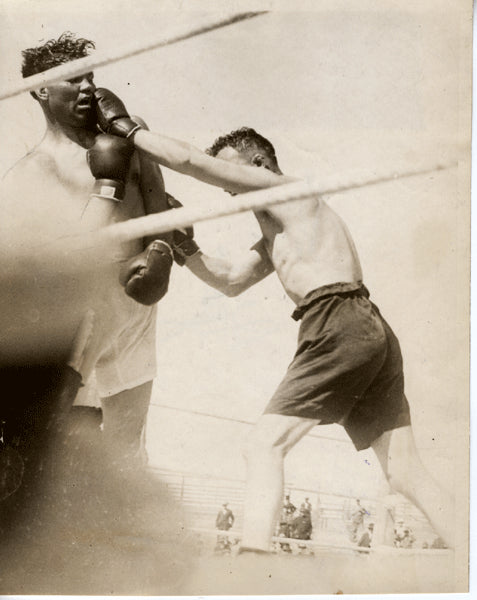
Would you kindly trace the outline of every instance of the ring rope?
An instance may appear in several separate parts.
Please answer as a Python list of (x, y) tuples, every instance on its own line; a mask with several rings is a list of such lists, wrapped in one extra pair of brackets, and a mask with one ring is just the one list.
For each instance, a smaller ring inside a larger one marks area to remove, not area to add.
[(0, 100), (12, 97), (28, 91), (33, 91), (39, 88), (72, 78), (93, 70), (99, 67), (111, 64), (130, 57), (176, 43), (219, 28), (261, 15), (268, 11), (233, 13), (223, 13), (215, 18), (204, 18), (192, 26), (188, 24), (177, 24), (168, 31), (149, 43), (135, 44), (119, 49), (115, 48), (113, 52), (97, 52), (93, 55), (87, 56), (52, 68), (48, 70), (14, 82), (0, 92)]
[(400, 173), (392, 172), (387, 172), (380, 175), (365, 175), (344, 181), (341, 174), (320, 181), (312, 180), (295, 182), (261, 190), (246, 193), (233, 197), (222, 202), (192, 207), (185, 207), (165, 212), (148, 215), (107, 226), (90, 235), (98, 237), (98, 242), (115, 241), (125, 242), (142, 237), (166, 232), (190, 226), (202, 221), (207, 221), (252, 210), (259, 210), (272, 205), (277, 205), (308, 198), (314, 196), (321, 196), (334, 194), (404, 178), (427, 174), (457, 166), (457, 162), (426, 165)]

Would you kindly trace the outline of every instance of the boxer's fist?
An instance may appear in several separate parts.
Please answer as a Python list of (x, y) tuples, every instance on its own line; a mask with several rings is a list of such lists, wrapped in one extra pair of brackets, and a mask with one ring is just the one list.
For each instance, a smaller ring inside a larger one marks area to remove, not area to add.
[(141, 304), (151, 305), (159, 301), (167, 292), (173, 258), (172, 250), (168, 244), (160, 240), (155, 240), (140, 254), (132, 258), (124, 265), (121, 268), (119, 279), (121, 284), (125, 288), (126, 294)]
[(87, 159), (91, 172), (96, 180), (93, 191), (91, 195), (98, 197), (119, 201), (124, 198), (126, 180), (129, 169), (130, 162), (134, 149), (127, 141), (112, 135), (100, 134), (96, 136), (94, 145), (87, 152)]
[[(196, 254), (201, 250), (194, 239), (194, 231), (192, 226), (181, 229), (173, 230), (172, 235), (172, 247), (174, 255), (174, 260), (182, 267), (185, 263), (187, 258)], [(182, 207), (182, 204), (172, 196), (166, 193), (168, 206), (172, 209)]]
[(99, 126), (104, 132), (121, 137), (128, 138), (134, 134), (141, 126), (134, 122), (130, 117), (122, 101), (112, 92), (104, 88), (97, 88), (94, 94), (96, 101), (96, 108), (97, 122)]

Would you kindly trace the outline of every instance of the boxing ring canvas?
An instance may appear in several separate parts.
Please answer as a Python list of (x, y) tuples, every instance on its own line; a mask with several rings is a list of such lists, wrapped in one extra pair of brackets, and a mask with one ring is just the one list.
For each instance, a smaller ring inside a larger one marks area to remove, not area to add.
[[(1, 0), (0, 47), (4, 98), (0, 102), (0, 168), (2, 175), (39, 142), (45, 129), (40, 110), (27, 91), (19, 92), (21, 51), (69, 30), (96, 42), (95, 54), (106, 58), (94, 68), (96, 84), (114, 90), (132, 113), (144, 118), (150, 129), (205, 149), (220, 135), (242, 126), (251, 126), (273, 142), (282, 171), (319, 186), (328, 204), (344, 219), (358, 248), (367, 288), (400, 340), (416, 445), (424, 462), (441, 486), (456, 493), (455, 550), (437, 554), (334, 554), (332, 550), (316, 552), (314, 560), (266, 565), (239, 579), (229, 558), (200, 557), (179, 592), (183, 595), (290, 594), (456, 593), (468, 591), (469, 490), (470, 180), (472, 2), (367, 0), (356, 4), (339, 0), (234, 2), (228, 9), (211, 0), (200, 3), (200, 12), (190, 3), (119, 0), (106, 5), (89, 0), (64, 3), (48, 0), (36, 5), (24, 0)], [(227, 298), (198, 280), (186, 267), (174, 266), (167, 295), (158, 303), (156, 340), (158, 372), (154, 382), (146, 435), (150, 469), (218, 481), (245, 481), (242, 445), (288, 367), (296, 346), (297, 324), (290, 317), (294, 306), (273, 274), (237, 298)], [(285, 464), (285, 482), (290, 488), (354, 498), (389, 499), (389, 489), (371, 450), (356, 453), (343, 429), (337, 424), (317, 427), (290, 453)], [(232, 199), (221, 190), (163, 167), (166, 189), (189, 209), (199, 246), (209, 255), (237, 259), (261, 237), (251, 210), (213, 219)], [(48, 564), (22, 588), (22, 570), (9, 562), (0, 586), (0, 595), (64, 593), (48, 587)], [(119, 576), (124, 561), (132, 564), (129, 587), (112, 589), (112, 594), (164, 595), (159, 582), (147, 587), (135, 571), (134, 554), (123, 549), (112, 557), (110, 570)], [(95, 593), (79, 578), (65, 593), (88, 595)], [(96, 403), (94, 379), (81, 394), (84, 404)], [(6, 328), (16, 309), (10, 301), (0, 322)], [(278, 580), (277, 564), (290, 575)]]

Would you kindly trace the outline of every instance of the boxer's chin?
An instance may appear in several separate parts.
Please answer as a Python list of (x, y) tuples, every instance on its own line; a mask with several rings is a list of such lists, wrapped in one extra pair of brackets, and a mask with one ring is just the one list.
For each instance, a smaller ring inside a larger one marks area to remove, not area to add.
[(95, 111), (91, 110), (86, 111), (82, 114), (77, 115), (78, 126), (89, 131), (98, 132), (96, 116)]

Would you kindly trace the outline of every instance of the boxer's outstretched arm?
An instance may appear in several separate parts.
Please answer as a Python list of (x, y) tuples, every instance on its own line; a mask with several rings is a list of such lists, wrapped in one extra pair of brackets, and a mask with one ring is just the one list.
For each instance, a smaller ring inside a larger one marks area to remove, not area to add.
[(273, 272), (274, 268), (269, 258), (265, 248), (264, 240), (262, 239), (254, 245), (242, 260), (233, 262), (220, 258), (209, 256), (200, 252), (188, 258), (185, 264), (193, 273), (205, 283), (229, 297), (233, 297), (238, 295)]
[(122, 101), (112, 92), (104, 88), (97, 88), (95, 92), (96, 108), (98, 123), (102, 130), (114, 135), (132, 140), (136, 148), (143, 151), (152, 159), (162, 165), (205, 182), (222, 188), (229, 192), (240, 193), (266, 188), (290, 182), (296, 179), (274, 173), (268, 170), (246, 165), (240, 165), (216, 158), (208, 155), (197, 148), (185, 142), (143, 129), (137, 122), (130, 117)]
[(241, 193), (275, 186), (296, 181), (296, 178), (277, 174), (270, 171), (252, 166), (236, 164), (210, 156), (188, 143), (142, 129), (135, 132), (133, 137), (135, 146), (160, 164), (209, 184), (220, 187), (229, 192)]

